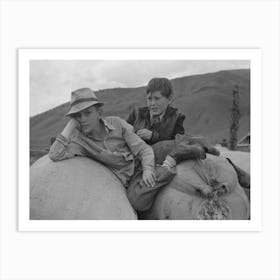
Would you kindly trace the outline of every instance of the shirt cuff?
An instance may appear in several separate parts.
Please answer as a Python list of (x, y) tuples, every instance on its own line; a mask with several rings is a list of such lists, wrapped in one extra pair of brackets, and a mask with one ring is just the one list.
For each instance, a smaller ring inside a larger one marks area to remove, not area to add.
[(153, 172), (154, 171), (154, 167), (152, 166), (146, 166), (143, 168), (143, 172), (146, 171), (152, 171)]
[(61, 134), (59, 134), (56, 139), (56, 140), (62, 144), (62, 145), (66, 146), (70, 143), (70, 139), (66, 137)]

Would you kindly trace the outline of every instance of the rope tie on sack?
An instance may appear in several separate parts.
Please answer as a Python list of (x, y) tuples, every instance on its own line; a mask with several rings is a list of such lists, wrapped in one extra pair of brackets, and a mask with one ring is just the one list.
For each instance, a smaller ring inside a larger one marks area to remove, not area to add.
[[(214, 173), (212, 169), (204, 162), (199, 162), (193, 167), (201, 179), (206, 183), (206, 187), (197, 189), (201, 196), (206, 197), (206, 200), (203, 201), (200, 206), (197, 213), (197, 219), (206, 220), (225, 220), (231, 218), (231, 211), (222, 200), (220, 197), (228, 191), (228, 183), (223, 182), (219, 182)], [(201, 164), (203, 167), (205, 168), (201, 168)]]
[(214, 170), (204, 161), (197, 161), (193, 168), (196, 172), (199, 177), (205, 182), (206, 182), (206, 186), (198, 188), (196, 188), (199, 193), (203, 196), (207, 197), (208, 198), (212, 198), (221, 196), (225, 193), (228, 192), (228, 183), (224, 182), (219, 182), (214, 173)]

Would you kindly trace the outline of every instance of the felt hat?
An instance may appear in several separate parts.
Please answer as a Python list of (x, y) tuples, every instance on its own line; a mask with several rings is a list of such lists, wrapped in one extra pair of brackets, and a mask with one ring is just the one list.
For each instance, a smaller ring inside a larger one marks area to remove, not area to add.
[(89, 88), (82, 88), (77, 90), (76, 90), (71, 93), (71, 100), (70, 105), (71, 107), (69, 111), (65, 116), (71, 116), (71, 115), (79, 112), (91, 106), (98, 104), (103, 107), (104, 103), (98, 101), (98, 99), (93, 91)]

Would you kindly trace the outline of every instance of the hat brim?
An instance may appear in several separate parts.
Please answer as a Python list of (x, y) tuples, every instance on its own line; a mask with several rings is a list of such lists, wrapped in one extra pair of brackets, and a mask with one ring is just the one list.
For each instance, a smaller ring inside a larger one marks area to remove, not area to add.
[(104, 104), (104, 103), (97, 101), (89, 101), (91, 102), (86, 102), (77, 104), (71, 107), (71, 108), (68, 113), (65, 114), (65, 116), (70, 116), (79, 112), (85, 109), (94, 105), (95, 105), (99, 104), (97, 105), (103, 106)]

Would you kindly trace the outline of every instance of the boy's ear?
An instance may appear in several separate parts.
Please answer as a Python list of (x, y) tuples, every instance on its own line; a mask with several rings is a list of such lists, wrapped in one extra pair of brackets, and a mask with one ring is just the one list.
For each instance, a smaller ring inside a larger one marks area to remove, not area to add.
[(101, 106), (98, 107), (98, 112), (100, 115), (103, 114), (103, 107)]
[(170, 103), (173, 101), (174, 95), (175, 94), (171, 94), (167, 99), (169, 100), (169, 104)]

